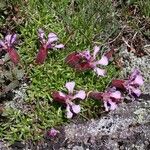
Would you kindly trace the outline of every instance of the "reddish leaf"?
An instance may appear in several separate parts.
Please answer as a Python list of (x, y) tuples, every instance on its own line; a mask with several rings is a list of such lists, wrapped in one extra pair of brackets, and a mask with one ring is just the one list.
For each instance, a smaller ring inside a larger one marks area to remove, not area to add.
[(125, 90), (124, 84), (125, 80), (120, 80), (116, 79), (111, 81), (113, 82), (111, 83), (112, 85), (113, 86), (122, 90)]
[(87, 71), (92, 69), (92, 66), (87, 62), (82, 62), (84, 63), (79, 63), (75, 65), (75, 69), (78, 71)]
[(74, 66), (80, 62), (80, 57), (78, 52), (74, 52), (70, 54), (66, 57), (66, 59), (65, 60), (67, 64), (71, 66), (72, 67), (76, 67)]
[(36, 61), (34, 61), (38, 64), (43, 64), (46, 59), (48, 54), (48, 50), (46, 49), (47, 48), (41, 47), (36, 57)]
[(58, 102), (63, 103), (65, 104), (66, 102), (66, 97), (61, 96), (59, 92), (58, 91), (54, 91), (51, 96), (52, 96), (53, 100)]
[(15, 49), (11, 48), (12, 49), (8, 49), (8, 53), (12, 62), (15, 64), (18, 64), (20, 60), (20, 59), (19, 55)]
[(104, 93), (100, 92), (93, 92), (89, 93), (89, 96), (88, 97), (95, 100), (101, 100), (103, 98), (102, 95)]
[(105, 53), (105, 56), (109, 59), (111, 59), (115, 51), (116, 50), (112, 49), (111, 50)]
[(69, 54), (66, 59), (67, 60), (65, 60), (68, 65), (70, 65), (70, 66), (78, 71), (86, 71), (92, 69), (92, 65), (91, 67), (90, 63), (82, 56), (78, 54), (80, 53), (76, 52), (72, 52), (74, 53)]

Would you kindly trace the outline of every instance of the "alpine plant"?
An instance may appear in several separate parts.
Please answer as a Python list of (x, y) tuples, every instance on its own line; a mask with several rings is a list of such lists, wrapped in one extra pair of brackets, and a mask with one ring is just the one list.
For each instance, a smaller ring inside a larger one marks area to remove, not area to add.
[(68, 55), (66, 59), (66, 63), (73, 68), (74, 68), (78, 71), (83, 71), (92, 70), (99, 76), (105, 76), (106, 72), (105, 69), (101, 69), (99, 66), (99, 65), (106, 66), (108, 65), (109, 60), (112, 55), (113, 51), (112, 50), (103, 55), (100, 60), (97, 60), (96, 58), (98, 54), (99, 50), (100, 52), (100, 47), (96, 46), (94, 47), (94, 51), (92, 55), (89, 50), (87, 50), (80, 52), (74, 52)]
[(9, 56), (11, 61), (15, 64), (18, 64), (20, 60), (19, 54), (17, 52), (14, 47), (14, 43), (16, 42), (17, 35), (15, 34), (8, 34), (8, 36), (7, 34), (3, 40), (0, 40), (0, 47), (1, 51), (2, 49), (6, 51), (7, 52)]
[(65, 93), (58, 91), (53, 92), (52, 95), (53, 100), (58, 102), (64, 104), (64, 105), (66, 108), (66, 112), (67, 118), (72, 118), (74, 114), (78, 114), (80, 111), (81, 110), (80, 105), (74, 103), (73, 101), (78, 99), (83, 100), (85, 99), (86, 95), (85, 91), (81, 90), (74, 93), (75, 82), (71, 81), (73, 82), (67, 82), (65, 86), (67, 88), (68, 92), (69, 93)]
[(110, 88), (104, 92), (93, 92), (89, 93), (89, 97), (95, 100), (99, 100), (103, 102), (105, 109), (105, 111), (114, 110), (117, 108), (117, 104), (121, 101), (121, 92), (115, 89), (117, 88), (113, 87), (111, 88)]
[(60, 134), (60, 131), (55, 129), (56, 128), (51, 128), (47, 133), (48, 136), (51, 137), (56, 137), (59, 132)]
[(123, 80), (119, 79), (121, 80), (118, 79), (112, 80), (112, 85), (121, 90), (124, 91), (128, 92), (129, 95), (133, 97), (139, 97), (141, 94), (140, 85), (141, 87), (144, 83), (143, 78), (139, 70), (135, 69), (128, 78), (128, 79)]
[(38, 30), (38, 35), (40, 42), (41, 43), (40, 48), (36, 57), (36, 63), (38, 64), (42, 64), (44, 63), (46, 59), (48, 54), (48, 50), (51, 49), (57, 49), (64, 48), (64, 45), (62, 44), (56, 44), (56, 43), (58, 40), (58, 38), (56, 34), (51, 32), (51, 33), (48, 34), (48, 39), (46, 39), (46, 37), (45, 32), (41, 29)]

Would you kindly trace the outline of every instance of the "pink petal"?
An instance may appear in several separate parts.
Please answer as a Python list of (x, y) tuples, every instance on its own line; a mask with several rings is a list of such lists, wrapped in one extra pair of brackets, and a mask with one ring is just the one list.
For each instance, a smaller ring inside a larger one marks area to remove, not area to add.
[(140, 73), (139, 70), (135, 69), (134, 70), (131, 74), (129, 78), (131, 80), (132, 80)]
[(59, 45), (55, 45), (55, 48), (64, 48), (64, 45), (62, 44), (57, 44)]
[(112, 93), (111, 92), (110, 97), (112, 97), (116, 99), (120, 99), (121, 97), (121, 92), (120, 91), (116, 91)]
[(71, 82), (67, 82), (65, 86), (68, 90), (69, 93), (73, 93), (74, 88), (75, 86), (75, 82), (73, 81)]
[(110, 105), (110, 110), (115, 110), (117, 107), (116, 103), (115, 103), (110, 100), (108, 101)]
[(67, 96), (63, 93), (59, 91), (59, 95), (62, 97), (66, 97)]
[(44, 43), (46, 42), (45, 37), (45, 33), (43, 29), (42, 31), (41, 27), (39, 30), (38, 28), (38, 36), (43, 44)]
[(51, 32), (51, 33), (48, 34), (48, 38), (58, 37), (57, 36), (56, 34)]
[(134, 94), (137, 94), (135, 95), (139, 97), (141, 94), (141, 90), (137, 88), (133, 88), (131, 89)]
[(107, 103), (107, 101), (104, 101), (105, 112), (106, 111), (110, 110), (109, 109)]
[(108, 65), (108, 58), (106, 56), (102, 56), (102, 57), (98, 62), (97, 60), (97, 64), (104, 65), (104, 66)]
[(79, 90), (77, 94), (73, 96), (73, 100), (74, 99), (78, 98), (83, 100), (83, 98), (84, 100), (86, 96), (85, 91), (81, 90), (80, 91)]
[(12, 35), (10, 34), (8, 34), (5, 38), (5, 39), (8, 44), (9, 46), (10, 44)]
[(57, 35), (53, 33), (49, 33), (48, 38), (48, 44), (52, 43), (53, 42), (58, 40), (58, 39)]
[(69, 105), (67, 105), (66, 110), (68, 120), (69, 119), (73, 117), (73, 114), (70, 109), (71, 109)]
[(91, 55), (89, 50), (85, 50), (87, 51), (80, 52), (80, 54), (81, 56), (87, 58), (85, 59), (89, 60), (91, 59)]
[(7, 47), (5, 43), (1, 40), (0, 41), (0, 45), (5, 49), (7, 49)]
[(72, 111), (76, 114), (80, 112), (81, 110), (80, 105), (76, 105), (74, 104), (70, 107), (72, 107)]
[(52, 127), (50, 131), (48, 131), (48, 136), (53, 137), (54, 137), (59, 133), (61, 133), (59, 131), (53, 128)]
[(47, 44), (47, 45), (52, 43), (53, 42), (58, 40), (58, 37), (51, 37), (53, 38), (49, 38)]
[(101, 69), (97, 67), (95, 67), (94, 70), (97, 74), (99, 76), (105, 76), (105, 72), (106, 73), (104, 69)]
[(40, 27), (40, 29), (38, 29), (38, 35), (40, 38), (44, 38), (45, 34), (44, 29), (43, 31)]
[(93, 58), (96, 59), (96, 56), (100, 49), (100, 47), (98, 46), (94, 46), (94, 49)]
[(134, 81), (133, 82), (138, 85), (141, 86), (144, 84), (143, 77), (141, 75), (137, 75)]
[(10, 43), (12, 44), (16, 41), (17, 35), (15, 34), (11, 36), (11, 40)]

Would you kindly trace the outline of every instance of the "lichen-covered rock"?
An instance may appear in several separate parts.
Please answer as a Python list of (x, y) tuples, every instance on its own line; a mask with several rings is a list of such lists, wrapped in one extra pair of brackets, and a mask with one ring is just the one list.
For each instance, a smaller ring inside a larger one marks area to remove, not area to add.
[(75, 124), (71, 124), (65, 127), (65, 136), (68, 140), (68, 143), (74, 143), (74, 145), (79, 145), (76, 143), (80, 143), (84, 148), (95, 149), (106, 149), (110, 150), (129, 149), (134, 149), (145, 150), (149, 148), (150, 144), (150, 131), (149, 133), (150, 127), (150, 99), (145, 101), (146, 100), (141, 99), (141, 101), (136, 101), (129, 103), (128, 104), (124, 103), (120, 105), (119, 109), (113, 111), (106, 116), (102, 117), (100, 120), (95, 121), (91, 121), (84, 124), (80, 124), (76, 125)]
[(142, 91), (146, 94), (150, 93), (150, 87), (149, 89), (150, 83), (150, 56), (148, 55), (146, 55), (142, 57), (138, 57), (133, 54), (135, 53), (128, 52), (126, 48), (127, 47), (122, 46), (121, 51), (120, 49), (119, 55), (122, 59), (124, 65), (123, 66), (121, 73), (122, 77), (127, 77), (128, 74), (132, 72), (135, 68), (137, 68), (141, 71), (144, 78), (144, 86), (142, 87)]

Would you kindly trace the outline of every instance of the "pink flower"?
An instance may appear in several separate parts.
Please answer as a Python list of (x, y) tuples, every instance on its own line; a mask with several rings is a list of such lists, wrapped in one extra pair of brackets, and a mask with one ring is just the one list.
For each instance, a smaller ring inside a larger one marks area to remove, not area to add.
[(48, 49), (52, 49), (57, 48), (57, 49), (60, 48), (64, 48), (64, 45), (62, 44), (55, 44), (56, 41), (58, 41), (58, 38), (56, 34), (51, 32), (51, 33), (48, 34), (48, 38), (46, 41), (45, 32), (41, 29), (38, 30), (38, 35), (40, 40), (41, 46), (39, 51), (36, 57), (36, 63), (39, 64), (43, 64), (46, 59), (46, 58), (48, 54)]
[(135, 96), (139, 97), (141, 94), (141, 90), (139, 89), (141, 85), (142, 86), (144, 83), (143, 78), (139, 70), (135, 69), (131, 74), (128, 79), (122, 80), (114, 80), (112, 81), (112, 85), (120, 89), (128, 92), (130, 94), (128, 95)]
[(49, 130), (47, 134), (49, 135), (47, 136), (54, 137), (59, 133), (61, 133), (59, 131), (53, 128), (51, 128), (50, 132)]
[(117, 90), (115, 89), (117, 88), (112, 87), (114, 88), (111, 88), (104, 92), (91, 92), (89, 95), (90, 98), (97, 100), (102, 100), (104, 104), (105, 110), (106, 111), (113, 110), (117, 108), (117, 103), (119, 103), (121, 99), (121, 92)]
[(108, 55), (103, 55), (100, 60), (96, 60), (96, 57), (100, 49), (98, 46), (95, 46), (94, 49), (94, 51), (92, 55), (91, 54), (89, 50), (84, 51), (80, 52), (74, 52), (68, 55), (66, 59), (66, 63), (77, 70), (82, 71), (91, 70), (91, 69), (95, 72), (96, 72), (98, 76), (101, 75), (99, 76), (104, 76), (105, 74), (105, 70), (100, 68), (99, 65), (103, 65), (104, 66), (108, 65), (108, 61), (109, 61), (110, 54), (108, 53), (105, 54), (109, 54), (109, 57), (106, 56)]
[(80, 106), (74, 103), (73, 104), (73, 100), (80, 99), (82, 100), (85, 99), (86, 96), (85, 91), (81, 90), (77, 92), (76, 93), (74, 96), (74, 92), (75, 82), (67, 82), (65, 86), (67, 88), (68, 92), (68, 94), (58, 91), (52, 93), (52, 96), (53, 100), (54, 100), (61, 103), (65, 104), (66, 108), (67, 118), (72, 118), (73, 116), (73, 114), (77, 114), (79, 113), (81, 108), (80, 107)]
[(17, 35), (15, 34), (8, 34), (5, 38), (4, 40), (0, 40), (0, 48), (3, 49), (8, 53), (11, 60), (14, 64), (17, 64), (19, 62), (20, 58), (17, 52), (14, 48), (14, 44), (16, 40)]

